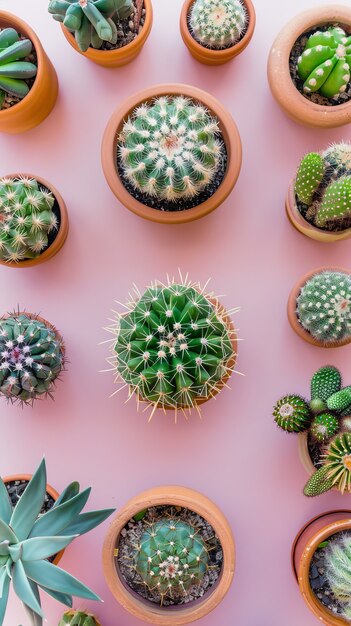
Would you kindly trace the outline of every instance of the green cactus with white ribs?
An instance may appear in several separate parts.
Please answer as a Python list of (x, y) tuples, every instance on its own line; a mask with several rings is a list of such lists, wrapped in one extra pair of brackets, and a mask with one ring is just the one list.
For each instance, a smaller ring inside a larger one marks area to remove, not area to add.
[(339, 391), (340, 391), (342, 383), (342, 378), (338, 368), (331, 366), (325, 366), (316, 371), (313, 375), (311, 381), (311, 398), (310, 407), (313, 413), (317, 414), (323, 412), (327, 407), (327, 402), (328, 398)]
[(118, 34), (117, 24), (119, 20), (130, 16), (133, 10), (133, 4), (131, 0), (50, 0), (48, 10), (56, 20), (62, 22), (65, 27), (74, 34), (76, 42), (82, 52), (86, 52), (90, 46), (99, 50), (105, 41), (113, 45), (117, 44)]
[(133, 566), (142, 579), (144, 584), (152, 591), (157, 591), (161, 598), (161, 606), (165, 597), (173, 598), (181, 595), (186, 596), (193, 587), (200, 584), (209, 567), (209, 549), (204, 540), (200, 535), (196, 528), (181, 520), (165, 518), (149, 525), (142, 535), (133, 555)]
[(339, 271), (326, 270), (317, 273), (313, 276), (302, 286), (296, 301), (296, 312), (299, 323), (312, 337), (325, 345), (341, 342), (351, 337), (351, 275)]
[(287, 395), (280, 399), (276, 404), (273, 410), (273, 416), (278, 426), (282, 429), (288, 432), (302, 432), (309, 427), (311, 420), (311, 412), (308, 405), (304, 399), (297, 395)]
[(325, 553), (324, 560), (326, 581), (333, 595), (341, 605), (341, 610), (339, 614), (347, 623), (351, 622), (351, 540), (349, 536), (340, 533), (329, 542), (325, 549)]
[(225, 311), (213, 294), (208, 294), (196, 283), (190, 282), (187, 277), (179, 282), (169, 278), (165, 284), (156, 282), (146, 289), (142, 296), (138, 291), (127, 305), (127, 311), (117, 315), (116, 322), (108, 329), (114, 336), (112, 347), (112, 356), (109, 360), (116, 375), (116, 381), (129, 386), (130, 395), (134, 392), (139, 400), (149, 403), (153, 408), (151, 416), (156, 408), (167, 409), (174, 409), (177, 417), (177, 411), (195, 408), (199, 411), (198, 404), (210, 398), (221, 389), (233, 370), (236, 356), (233, 345), (236, 335), (229, 317), (231, 311)]
[(351, 37), (348, 37), (344, 30), (339, 27), (332, 27), (323, 32), (318, 31), (309, 37), (302, 55), (298, 58), (297, 68), (299, 76), (304, 82), (303, 89), (306, 94), (316, 92), (329, 99), (337, 97), (345, 91), (350, 80), (351, 52)]
[(27, 39), (20, 39), (19, 34), (12, 28), (6, 28), (0, 31), (0, 109), (7, 93), (22, 100), (29, 92), (29, 87), (26, 80), (35, 77), (37, 72), (37, 66), (33, 63), (23, 60), (31, 54), (33, 47), (32, 42)]
[(84, 611), (69, 610), (65, 612), (59, 622), (58, 626), (100, 626), (100, 625), (96, 618), (91, 614)]
[(17, 262), (38, 257), (48, 246), (48, 237), (51, 232), (55, 232), (58, 227), (58, 221), (53, 209), (55, 199), (52, 193), (43, 187), (34, 179), (26, 177), (10, 178), (0, 178), (0, 259), (6, 262)]
[(0, 395), (4, 397), (13, 403), (18, 402), (22, 404), (32, 404), (33, 400), (40, 397), (52, 396), (53, 389), (56, 381), (64, 367), (65, 361), (63, 340), (53, 327), (37, 317), (24, 313), (13, 313), (0, 319)]
[(195, 0), (191, 7), (189, 18), (189, 26), (194, 38), (202, 45), (211, 49), (222, 49), (230, 47), (236, 44), (240, 39), (247, 25), (248, 19), (248, 14), (243, 0)]

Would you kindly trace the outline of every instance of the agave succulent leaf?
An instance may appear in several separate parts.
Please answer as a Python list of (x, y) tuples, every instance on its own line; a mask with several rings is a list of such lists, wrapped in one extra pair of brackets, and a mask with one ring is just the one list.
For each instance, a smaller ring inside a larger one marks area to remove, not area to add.
[(46, 587), (42, 585), (38, 585), (43, 591), (52, 597), (59, 602), (70, 608), (72, 608), (73, 604), (73, 599), (71, 595), (59, 592), (49, 589)]
[(8, 524), (11, 518), (12, 512), (12, 508), (7, 490), (1, 478), (0, 479), (0, 519), (4, 521), (4, 522)]
[(106, 520), (114, 511), (114, 509), (107, 509), (105, 510), (97, 511), (93, 511), (80, 514), (71, 524), (64, 529), (65, 534), (76, 534), (82, 535), (88, 532)]
[(44, 515), (38, 518), (32, 526), (29, 537), (35, 537), (44, 536), (48, 534), (52, 535), (57, 534), (61, 531), (61, 534), (69, 534), (64, 532), (67, 526), (73, 521), (83, 508), (87, 502), (92, 488), (88, 488), (77, 495), (50, 510)]
[(1, 541), (8, 541), (12, 544), (14, 544), (18, 542), (18, 538), (8, 524), (7, 524), (0, 518), (0, 535)]
[(58, 592), (66, 594), (73, 595), (83, 598), (93, 600), (100, 600), (99, 596), (74, 577), (55, 565), (54, 565), (47, 561), (37, 562), (33, 561), (24, 564), (24, 566), (27, 576), (36, 583)]
[(2, 597), (5, 584), (6, 584), (7, 572), (5, 565), (0, 568), (0, 598)]
[(8, 600), (10, 583), (10, 579), (8, 575), (6, 573), (6, 576), (3, 582), (2, 589), (2, 594), (0, 598), (0, 626), (2, 626), (6, 610)]
[(45, 460), (43, 459), (38, 468), (29, 482), (23, 494), (18, 501), (13, 511), (10, 522), (11, 527), (17, 536), (19, 540), (23, 540), (27, 538), (33, 527), (35, 521), (39, 515), (45, 499), (46, 489), (46, 469)]
[(76, 535), (69, 536), (55, 537), (56, 536), (31, 538), (15, 545), (9, 547), (9, 552), (13, 561), (15, 562), (20, 558), (24, 561), (36, 561), (48, 558), (62, 550), (74, 540), (78, 536)]
[(80, 486), (79, 482), (75, 481), (71, 483), (63, 490), (63, 491), (55, 502), (53, 506), (53, 508), (54, 508), (60, 505), (74, 497), (79, 493)]
[(22, 561), (18, 560), (14, 565), (12, 569), (12, 579), (14, 590), (16, 594), (26, 606), (27, 606), (33, 611), (42, 617), (43, 617), (43, 613), (39, 602), (36, 596), (33, 591), (32, 587), (29, 582), (25, 572), (24, 566)]
[[(28, 606), (24, 604), (24, 607), (30, 619), (31, 626), (43, 626), (43, 620), (41, 616), (34, 611), (31, 610)], [(39, 593), (38, 586), (30, 580), (28, 578), (28, 581), (35, 596), (40, 606), (41, 606), (40, 596)]]

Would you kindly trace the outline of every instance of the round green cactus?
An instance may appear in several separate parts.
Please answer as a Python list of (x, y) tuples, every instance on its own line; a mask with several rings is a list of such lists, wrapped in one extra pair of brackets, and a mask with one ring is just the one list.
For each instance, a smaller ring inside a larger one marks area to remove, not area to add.
[(211, 49), (220, 49), (227, 48), (236, 44), (240, 39), (247, 25), (248, 15), (243, 0), (196, 0), (192, 5), (189, 17), (189, 23), (190, 29), (195, 39), (202, 45)]
[(194, 585), (199, 585), (208, 569), (209, 565), (208, 549), (204, 540), (194, 527), (181, 520), (169, 518), (164, 518), (148, 527), (143, 534), (133, 556), (133, 564), (136, 571), (141, 577), (145, 585), (151, 590), (156, 590), (161, 597), (161, 605), (164, 598), (187, 594)]
[(351, 492), (351, 433), (347, 432), (343, 432), (335, 437), (330, 444), (325, 456), (324, 463), (325, 466), (328, 470), (328, 474), (334, 485), (343, 493), (344, 491)]
[(322, 153), (324, 161), (328, 170), (333, 172), (334, 176), (338, 178), (344, 175), (351, 175), (351, 144), (348, 142), (340, 142), (336, 143), (333, 143)]
[(224, 146), (220, 133), (218, 119), (214, 118), (204, 105), (183, 96), (159, 97), (136, 108), (125, 122), (119, 137), (118, 144), (119, 163), (123, 175), (133, 188), (148, 196), (174, 203), (176, 210), (176, 202), (183, 198), (187, 199), (195, 197), (214, 182), (224, 155)]
[(100, 626), (99, 622), (96, 619), (92, 614), (81, 611), (70, 610), (65, 612), (60, 620), (58, 626)]
[(349, 274), (336, 271), (323, 271), (316, 274), (303, 285), (296, 301), (296, 312), (299, 322), (304, 329), (311, 334), (313, 338), (325, 344), (343, 341), (351, 335), (351, 279)]
[(313, 421), (310, 428), (310, 432), (312, 436), (316, 440), (321, 443), (326, 441), (336, 434), (339, 429), (339, 421), (335, 416), (330, 413), (323, 413), (316, 416)]
[(300, 201), (305, 204), (310, 205), (317, 190), (324, 176), (326, 167), (322, 156), (318, 153), (314, 153), (312, 152), (303, 157), (298, 170), (295, 183), (295, 191)]
[(0, 319), (0, 394), (12, 402), (19, 402), (25, 404), (31, 404), (35, 398), (50, 395), (51, 397), (55, 381), (64, 367), (64, 348), (62, 338), (55, 332), (53, 328), (36, 317), (23, 313), (14, 314)]
[(343, 618), (341, 621), (349, 624), (351, 620), (351, 586), (350, 582), (351, 560), (351, 544), (350, 537), (339, 532), (328, 544), (326, 548), (324, 560), (325, 566), (325, 574), (327, 583), (333, 595), (341, 606), (341, 610), (338, 613), (338, 617)]
[(351, 176), (345, 176), (333, 182), (328, 186), (319, 205), (315, 219), (315, 223), (317, 227), (322, 228), (329, 227), (328, 230), (336, 230), (340, 225), (342, 229), (349, 226), (351, 219)]
[(273, 410), (273, 415), (278, 426), (284, 430), (290, 432), (301, 432), (307, 429), (311, 421), (311, 413), (307, 403), (306, 403), (304, 399), (297, 395), (287, 395), (280, 399), (276, 404)]
[(298, 59), (297, 69), (300, 77), (304, 82), (303, 89), (306, 94), (317, 92), (329, 99), (337, 97), (345, 91), (350, 80), (351, 50), (351, 37), (348, 37), (343, 29), (338, 28), (330, 28), (324, 32), (318, 31), (308, 38), (304, 52)]
[(6, 92), (22, 100), (29, 93), (29, 87), (26, 80), (35, 77), (37, 72), (37, 66), (29, 61), (22, 61), (31, 54), (33, 46), (30, 40), (26, 39), (21, 39), (18, 33), (12, 28), (6, 28), (0, 31), (0, 109), (5, 97)]

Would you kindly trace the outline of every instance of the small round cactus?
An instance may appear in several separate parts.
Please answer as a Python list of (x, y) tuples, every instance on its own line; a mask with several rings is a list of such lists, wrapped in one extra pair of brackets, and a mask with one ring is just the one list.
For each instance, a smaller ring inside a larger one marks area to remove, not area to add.
[(39, 397), (51, 396), (55, 381), (64, 367), (64, 348), (63, 341), (53, 327), (40, 318), (24, 313), (14, 313), (0, 319), (0, 394), (13, 403), (32, 404), (33, 400)]
[(0, 31), (0, 109), (7, 93), (22, 100), (29, 93), (29, 87), (26, 80), (35, 77), (37, 72), (37, 66), (30, 62), (23, 60), (31, 54), (33, 46), (30, 40), (21, 38), (14, 28), (6, 28)]
[(344, 30), (339, 27), (333, 27), (323, 32), (318, 31), (308, 38), (304, 52), (298, 59), (297, 69), (300, 77), (304, 82), (303, 89), (306, 94), (317, 92), (329, 99), (337, 97), (345, 91), (350, 80), (351, 52), (351, 37), (347, 36)]
[(309, 427), (311, 419), (311, 413), (307, 403), (306, 403), (304, 399), (297, 395), (287, 395), (280, 399), (276, 404), (273, 410), (273, 415), (278, 426), (288, 432), (301, 432), (305, 430)]
[(230, 47), (236, 44), (241, 38), (247, 25), (248, 19), (248, 15), (243, 0), (195, 0), (191, 8), (189, 19), (189, 26), (194, 38), (202, 45), (211, 49), (222, 49)]
[(324, 344), (346, 341), (351, 335), (351, 278), (349, 274), (336, 271), (323, 271), (316, 274), (303, 285), (296, 301), (296, 312), (300, 325), (316, 340)]
[(324, 464), (328, 469), (330, 478), (332, 479), (333, 483), (342, 493), (351, 491), (351, 433), (347, 432), (343, 432), (335, 437), (330, 444), (325, 456)]
[(335, 416), (330, 413), (322, 413), (314, 418), (310, 428), (310, 432), (312, 436), (316, 440), (321, 443), (325, 442), (330, 439), (338, 432), (339, 428), (339, 421)]
[(100, 626), (100, 624), (93, 615), (84, 611), (69, 610), (65, 612), (60, 620), (58, 626)]
[(329, 542), (326, 548), (324, 560), (325, 570), (325, 575), (328, 586), (331, 590), (332, 594), (337, 600), (342, 609), (338, 611), (338, 617), (343, 618), (341, 621), (349, 624), (351, 620), (351, 584), (350, 580), (351, 562), (351, 542), (350, 537), (343, 533), (339, 533)]

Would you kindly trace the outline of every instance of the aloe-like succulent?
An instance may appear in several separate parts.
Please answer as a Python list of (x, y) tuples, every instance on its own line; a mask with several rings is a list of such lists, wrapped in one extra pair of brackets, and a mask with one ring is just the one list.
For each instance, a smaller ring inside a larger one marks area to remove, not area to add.
[(189, 26), (194, 38), (202, 45), (211, 49), (220, 49), (227, 48), (234, 45), (239, 41), (243, 34), (247, 25), (248, 19), (248, 14), (243, 0), (195, 0), (191, 7), (189, 18)]
[(351, 541), (350, 537), (340, 533), (337, 537), (330, 541), (325, 549), (325, 556), (324, 558), (326, 579), (333, 595), (341, 605), (342, 608), (341, 615), (347, 622), (351, 622)]
[(0, 480), (0, 626), (4, 621), (11, 583), (16, 594), (23, 603), (33, 626), (42, 626), (44, 617), (40, 601), (39, 589), (66, 605), (72, 608), (72, 596), (96, 600), (100, 599), (96, 594), (78, 580), (48, 560), (67, 546), (76, 538), (94, 528), (105, 520), (115, 509), (110, 509), (81, 513), (88, 499), (91, 489), (80, 492), (79, 483), (73, 482), (64, 490), (51, 509), (41, 514), (46, 492), (46, 465), (43, 459), (14, 508), (11, 503), (5, 484)]
[(33, 46), (31, 41), (27, 39), (21, 39), (16, 30), (12, 28), (6, 28), (0, 31), (0, 108), (3, 103), (6, 93), (16, 97), (22, 99), (29, 93), (29, 87), (26, 80), (35, 77), (37, 70), (37, 66), (33, 63), (24, 60), (32, 51)]
[(273, 416), (278, 426), (288, 432), (301, 432), (305, 430), (309, 427), (311, 420), (311, 412), (309, 406), (303, 398), (297, 395), (287, 395), (280, 399), (276, 404), (273, 410)]
[(69, 610), (65, 612), (59, 622), (58, 626), (100, 626), (99, 623), (93, 615), (84, 611)]

